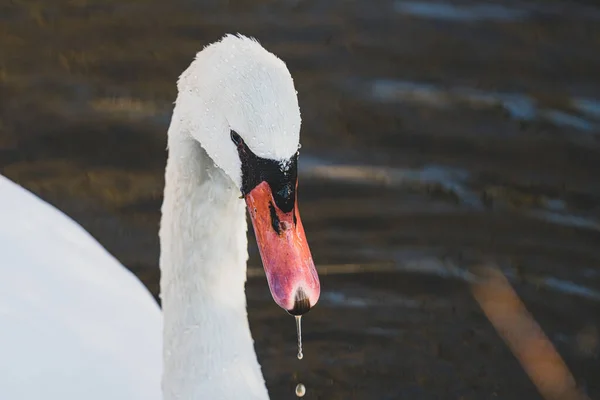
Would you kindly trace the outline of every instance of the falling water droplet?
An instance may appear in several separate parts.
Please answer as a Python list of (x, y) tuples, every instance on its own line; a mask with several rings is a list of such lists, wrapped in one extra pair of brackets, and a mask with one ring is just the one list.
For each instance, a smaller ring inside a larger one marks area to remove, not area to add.
[(302, 344), (302, 340), (301, 319), (301, 315), (297, 315), (296, 317), (295, 315), (296, 325), (297, 334), (298, 342), (298, 350), (297, 357), (300, 361), (303, 357)]
[(305, 386), (301, 383), (300, 383), (298, 384), (297, 384), (295, 389), (295, 393), (297, 397), (302, 397), (305, 395), (306, 391), (306, 390)]

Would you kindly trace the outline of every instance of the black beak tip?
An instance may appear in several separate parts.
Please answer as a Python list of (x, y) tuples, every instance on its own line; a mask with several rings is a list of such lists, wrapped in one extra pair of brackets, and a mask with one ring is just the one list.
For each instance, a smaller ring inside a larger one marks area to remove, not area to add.
[(288, 313), (294, 316), (300, 316), (307, 313), (311, 308), (309, 300), (305, 293), (303, 289), (300, 288), (296, 293), (295, 298), (294, 306), (291, 310), (287, 310)]

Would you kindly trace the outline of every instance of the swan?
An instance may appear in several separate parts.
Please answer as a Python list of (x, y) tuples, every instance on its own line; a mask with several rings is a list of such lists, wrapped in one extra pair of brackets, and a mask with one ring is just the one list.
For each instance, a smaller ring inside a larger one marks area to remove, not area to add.
[(178, 92), (167, 137), (168, 156), (159, 231), (162, 311), (142, 284), (83, 229), (64, 214), (1, 175), (0, 179), (0, 398), (20, 400), (55, 399), (129, 400), (268, 399), (268, 394), (254, 348), (247, 317), (245, 290), (247, 251), (246, 209), (250, 216), (271, 294), (276, 304), (294, 316), (308, 312), (319, 300), (320, 285), (298, 210), (296, 195), (299, 136), (301, 120), (293, 79), (283, 61), (263, 48), (256, 40), (240, 35), (228, 35), (201, 50), (177, 81)]

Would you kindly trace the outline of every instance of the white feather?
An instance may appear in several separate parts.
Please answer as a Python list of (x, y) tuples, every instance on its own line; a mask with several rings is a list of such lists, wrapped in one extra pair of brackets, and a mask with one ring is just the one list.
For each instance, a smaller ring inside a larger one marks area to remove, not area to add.
[(178, 81), (179, 92), (168, 134), (168, 157), (160, 233), (161, 296), (163, 304), (163, 322), (158, 307), (141, 283), (112, 257), (88, 233), (62, 213), (1, 176), (0, 180), (0, 398), (15, 400), (52, 399), (145, 400), (160, 399), (161, 371), (163, 400), (234, 399), (266, 400), (268, 395), (254, 349), (247, 318), (245, 292), (247, 250), (245, 206), (239, 198), (241, 182), (240, 162), (229, 132), (233, 128), (258, 156), (284, 162), (298, 150), (300, 115), (293, 81), (284, 63), (250, 38), (228, 35), (202, 50)]
[(257, 41), (241, 36), (226, 35), (220, 42), (211, 44), (197, 54), (196, 59), (180, 77), (178, 83), (179, 92), (173, 117), (177, 125), (170, 128), (193, 136), (205, 149), (218, 166), (225, 171), (237, 186), (241, 185), (240, 161), (236, 150), (229, 138), (229, 130), (233, 129), (241, 136), (252, 151), (258, 156), (282, 161), (290, 158), (298, 149), (301, 120), (296, 92), (291, 75), (284, 62), (263, 48)]
[(0, 398), (15, 400), (54, 399), (125, 400), (143, 400), (160, 399), (161, 355), (161, 314), (157, 304), (139, 280), (123, 267), (82, 228), (62, 213), (4, 177), (0, 176)]
[(247, 249), (245, 207), (240, 197), (241, 175), (240, 162), (235, 145), (230, 138), (230, 129), (235, 130), (257, 156), (282, 161), (288, 159), (297, 151), (299, 143), (300, 117), (296, 93), (291, 76), (284, 63), (253, 40), (244, 37), (228, 35), (223, 40), (204, 49), (179, 79), (179, 92), (169, 131), (165, 194), (160, 232), (161, 246), (161, 289), (165, 323), (165, 373), (163, 381), (165, 400), (177, 399), (192, 400), (205, 396), (217, 399), (267, 399), (268, 395), (256, 357), (247, 319), (244, 287), (246, 276)]

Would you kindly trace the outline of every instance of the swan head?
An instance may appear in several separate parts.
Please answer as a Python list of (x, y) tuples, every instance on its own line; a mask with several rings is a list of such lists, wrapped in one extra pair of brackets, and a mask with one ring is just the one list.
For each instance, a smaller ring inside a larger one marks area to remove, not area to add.
[(239, 189), (249, 212), (272, 296), (277, 304), (293, 315), (301, 315), (315, 305), (320, 295), (320, 283), (308, 245), (298, 209), (297, 198), (297, 168), (301, 119), (296, 92), (292, 78), (284, 62), (266, 50), (255, 40), (241, 36), (226, 35), (221, 41), (211, 44), (197, 54), (196, 58), (179, 79), (177, 103), (178, 128), (186, 132), (201, 144), (216, 165), (221, 168)]

